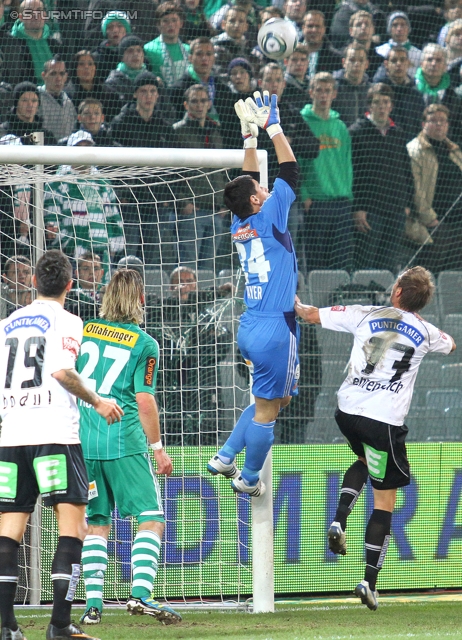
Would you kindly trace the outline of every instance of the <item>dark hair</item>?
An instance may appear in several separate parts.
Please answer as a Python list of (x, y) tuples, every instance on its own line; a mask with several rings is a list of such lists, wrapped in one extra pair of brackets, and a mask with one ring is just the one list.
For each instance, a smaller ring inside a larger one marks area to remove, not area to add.
[(45, 62), (43, 68), (44, 73), (46, 73), (50, 71), (52, 65), (58, 63), (63, 63), (66, 67), (64, 59), (62, 58), (60, 54), (56, 54), (50, 59)]
[(266, 73), (270, 73), (273, 71), (280, 71), (284, 76), (284, 72), (281, 66), (274, 62), (269, 62), (260, 69), (259, 76), (262, 80)]
[(209, 95), (207, 87), (201, 84), (196, 84), (189, 86), (184, 93), (184, 97), (185, 101), (189, 102), (190, 99), (192, 94), (199, 91), (205, 93), (209, 98)]
[(59, 298), (65, 290), (67, 284), (72, 278), (72, 267), (69, 259), (64, 253), (59, 250), (49, 250), (40, 258), (36, 265), (35, 274), (37, 283), (36, 286), (38, 293), (43, 296), (53, 298)]
[(242, 175), (227, 183), (224, 189), (224, 194), (223, 199), (226, 207), (234, 214), (241, 218), (247, 217), (253, 213), (252, 206), (249, 199), (251, 195), (256, 195), (255, 185), (251, 176), (249, 175)]
[(406, 55), (408, 59), (409, 57), (409, 53), (407, 49), (403, 46), (401, 45), (391, 46), (390, 48), (386, 56), (385, 56), (387, 60), (389, 59), (391, 54), (394, 52), (404, 52)]
[(184, 20), (184, 13), (182, 7), (175, 2), (167, 1), (160, 3), (155, 11), (155, 18), (158, 23), (161, 19), (168, 15), (173, 14), (177, 14), (180, 19)]
[(369, 88), (367, 94), (367, 105), (370, 106), (375, 96), (380, 95), (384, 96), (389, 97), (392, 103), (394, 102), (394, 92), (391, 86), (384, 83), (376, 83)]
[(367, 50), (365, 46), (359, 43), (353, 41), (348, 44), (345, 47), (343, 51), (343, 56), (345, 59), (349, 50), (358, 51), (364, 51), (367, 59), (368, 57)]
[(192, 41), (190, 44), (190, 55), (192, 55), (197, 47), (204, 44), (209, 45), (213, 45), (210, 38), (206, 36), (200, 36)]
[(90, 105), (94, 105), (99, 106), (102, 112), (104, 113), (104, 110), (103, 105), (101, 101), (95, 98), (86, 98), (80, 102), (78, 106), (78, 114), (81, 115), (86, 106)]
[(11, 266), (19, 263), (24, 265), (31, 266), (31, 261), (27, 256), (21, 255), (15, 255), (11, 257), (6, 260), (3, 271), (6, 274)]
[(446, 106), (441, 104), (434, 103), (425, 108), (423, 112), (423, 122), (427, 121), (428, 116), (432, 115), (432, 114), (440, 112), (445, 114), (449, 121), (450, 114), (450, 110)]
[(407, 270), (397, 278), (397, 284), (402, 290), (400, 298), (400, 307), (409, 312), (417, 312), (424, 308), (430, 301), (434, 294), (435, 288), (431, 273), (421, 266), (416, 266)]
[(101, 265), (101, 258), (98, 254), (91, 251), (86, 251), (80, 255), (77, 261), (77, 267), (81, 262), (86, 261), (99, 261)]

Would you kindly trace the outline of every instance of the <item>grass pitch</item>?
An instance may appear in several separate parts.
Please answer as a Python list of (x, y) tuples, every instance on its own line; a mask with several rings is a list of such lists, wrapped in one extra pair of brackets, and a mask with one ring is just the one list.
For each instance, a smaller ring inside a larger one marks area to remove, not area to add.
[[(353, 640), (357, 639), (386, 640), (443, 638), (462, 639), (461, 610), (462, 596), (420, 597), (411, 598), (381, 597), (378, 611), (372, 612), (352, 598), (316, 599), (305, 604), (294, 604), (286, 603), (278, 605), (275, 614), (254, 614), (226, 611), (221, 612), (181, 611), (183, 622), (177, 625), (163, 626), (148, 616), (130, 616), (121, 609), (106, 609), (103, 615), (103, 624), (94, 626), (86, 626), (84, 630), (103, 640), (198, 640)], [(28, 640), (44, 640), (46, 627), (49, 620), (49, 611), (42, 609), (20, 609), (17, 613), (18, 620)], [(83, 610), (75, 606), (73, 617), (77, 620)]]

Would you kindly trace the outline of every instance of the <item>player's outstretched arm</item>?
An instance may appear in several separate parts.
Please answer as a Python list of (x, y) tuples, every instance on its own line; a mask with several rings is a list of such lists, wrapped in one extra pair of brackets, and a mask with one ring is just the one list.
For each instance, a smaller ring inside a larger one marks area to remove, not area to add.
[(309, 305), (303, 305), (297, 295), (295, 298), (295, 303), (294, 307), (296, 314), (304, 320), (311, 324), (319, 324), (321, 323), (320, 319), (319, 308)]
[(152, 394), (144, 392), (139, 392), (135, 394), (138, 408), (138, 413), (141, 424), (150, 445), (153, 450), (157, 468), (157, 474), (163, 474), (170, 476), (173, 470), (173, 465), (170, 458), (163, 448), (160, 431), (160, 424), (157, 404), (155, 398)]
[(63, 369), (51, 374), (59, 383), (63, 388), (83, 401), (93, 406), (100, 416), (106, 419), (108, 424), (120, 421), (124, 413), (114, 400), (103, 398), (88, 388), (76, 370), (70, 369)]

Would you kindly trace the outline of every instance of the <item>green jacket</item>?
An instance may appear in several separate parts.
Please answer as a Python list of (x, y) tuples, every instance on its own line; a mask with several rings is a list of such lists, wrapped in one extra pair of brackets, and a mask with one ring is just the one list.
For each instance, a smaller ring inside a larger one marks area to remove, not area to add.
[(310, 199), (322, 201), (344, 198), (352, 199), (352, 183), (353, 173), (352, 168), (351, 139), (347, 127), (339, 118), (339, 114), (335, 110), (330, 110), (330, 116), (328, 120), (323, 119), (314, 113), (312, 105), (307, 105), (300, 111), (303, 118), (315, 136), (319, 139), (320, 149), (318, 157), (313, 160), (307, 160), (303, 158), (298, 158), (301, 176), (301, 196), (303, 200)]

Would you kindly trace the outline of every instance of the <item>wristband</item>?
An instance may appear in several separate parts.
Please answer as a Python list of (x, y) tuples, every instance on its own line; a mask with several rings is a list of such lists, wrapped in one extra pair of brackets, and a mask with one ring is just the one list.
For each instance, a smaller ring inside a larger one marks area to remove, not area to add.
[(266, 130), (271, 140), (276, 134), (283, 133), (283, 131), (281, 125), (279, 123), (271, 125), (266, 129)]
[(244, 139), (243, 149), (247, 149), (252, 148), (256, 149), (257, 147), (257, 138), (255, 137), (250, 136)]
[(161, 450), (163, 447), (162, 441), (160, 439), (158, 442), (154, 443), (150, 443), (150, 445), (149, 445), (154, 451), (159, 450)]

